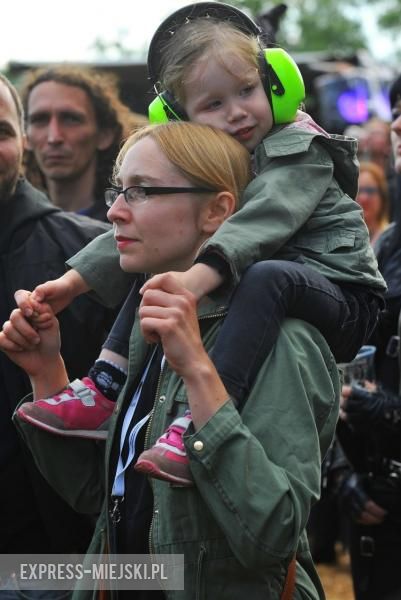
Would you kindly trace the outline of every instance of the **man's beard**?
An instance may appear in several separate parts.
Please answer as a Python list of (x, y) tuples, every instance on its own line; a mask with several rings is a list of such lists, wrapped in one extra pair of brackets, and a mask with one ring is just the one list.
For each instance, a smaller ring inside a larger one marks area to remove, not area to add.
[(3, 205), (9, 201), (13, 195), (18, 181), (19, 176), (19, 172), (17, 171), (10, 176), (9, 174), (7, 177), (3, 178), (0, 177), (0, 205)]

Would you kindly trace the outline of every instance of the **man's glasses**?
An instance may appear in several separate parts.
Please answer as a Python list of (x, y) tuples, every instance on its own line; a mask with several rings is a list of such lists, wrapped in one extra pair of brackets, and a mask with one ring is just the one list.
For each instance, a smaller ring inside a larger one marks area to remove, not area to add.
[(150, 195), (161, 195), (187, 193), (214, 193), (216, 190), (200, 187), (159, 187), (137, 186), (131, 186), (124, 189), (116, 187), (107, 188), (105, 191), (105, 201), (107, 206), (111, 207), (114, 203), (119, 195), (122, 194), (128, 205), (131, 205), (145, 202)]
[(375, 195), (375, 194), (379, 192), (379, 190), (377, 187), (371, 186), (360, 186), (358, 190), (358, 194), (365, 194), (369, 196)]

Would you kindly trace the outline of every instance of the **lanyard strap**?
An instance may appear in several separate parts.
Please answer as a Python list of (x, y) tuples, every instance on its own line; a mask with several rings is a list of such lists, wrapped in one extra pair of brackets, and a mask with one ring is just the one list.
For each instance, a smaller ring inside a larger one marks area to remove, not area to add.
[[(151, 411), (135, 424), (130, 433), (128, 439), (128, 456), (124, 462), (122, 455), (127, 435), (127, 433), (136, 409), (142, 390), (144, 382), (147, 376), (152, 362), (156, 353), (157, 348), (155, 348), (142, 375), (140, 382), (132, 398), (131, 402), (125, 415), (121, 431), (120, 442), (120, 450), (112, 492), (112, 496), (118, 496), (123, 497), (125, 490), (125, 472), (132, 462), (135, 455), (136, 447), (136, 441), (138, 433), (150, 418)], [(164, 365), (164, 356), (161, 364)]]

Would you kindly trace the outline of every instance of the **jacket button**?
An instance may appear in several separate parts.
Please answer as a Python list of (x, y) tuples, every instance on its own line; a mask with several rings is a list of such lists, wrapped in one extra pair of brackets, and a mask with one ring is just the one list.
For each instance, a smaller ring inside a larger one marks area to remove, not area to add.
[(159, 402), (162, 403), (166, 400), (166, 396), (165, 395), (161, 395), (159, 398)]
[(193, 446), (196, 451), (202, 451), (204, 446), (203, 442), (199, 440), (195, 441)]

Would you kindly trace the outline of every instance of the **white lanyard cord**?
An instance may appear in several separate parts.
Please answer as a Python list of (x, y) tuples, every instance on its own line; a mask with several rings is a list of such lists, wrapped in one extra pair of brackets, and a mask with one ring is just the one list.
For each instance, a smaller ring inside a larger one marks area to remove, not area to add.
[[(155, 348), (142, 375), (140, 382), (132, 398), (131, 402), (125, 415), (121, 431), (120, 442), (120, 450), (112, 492), (112, 497), (116, 496), (123, 497), (125, 492), (125, 471), (130, 465), (135, 455), (136, 447), (136, 442), (137, 436), (142, 427), (146, 424), (150, 417), (152, 410), (134, 425), (130, 433), (128, 439), (128, 445), (129, 451), (125, 462), (122, 457), (122, 454), (126, 439), (127, 433), (136, 409), (142, 390), (144, 382), (147, 376), (152, 362), (158, 348)], [(165, 357), (163, 356), (161, 366), (163, 367)]]

